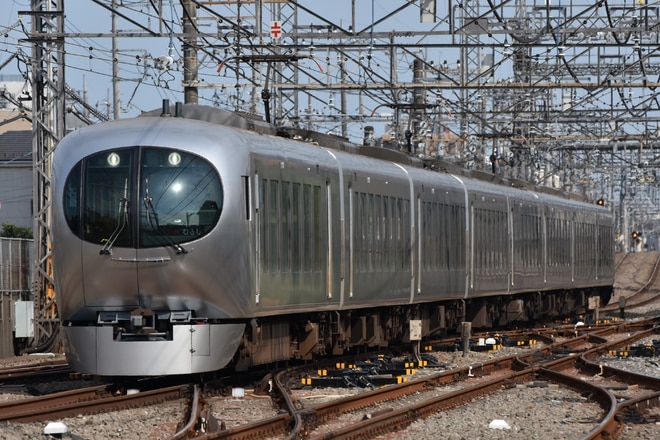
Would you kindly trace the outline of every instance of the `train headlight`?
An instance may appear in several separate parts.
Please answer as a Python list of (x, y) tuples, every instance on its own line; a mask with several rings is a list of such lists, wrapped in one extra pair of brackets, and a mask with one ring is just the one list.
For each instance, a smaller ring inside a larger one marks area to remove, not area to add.
[(112, 167), (115, 167), (119, 165), (120, 163), (120, 158), (119, 154), (113, 152), (108, 155), (107, 160), (108, 164)]
[(171, 153), (170, 153), (168, 157), (168, 161), (170, 165), (175, 166), (179, 165), (181, 161), (181, 157), (179, 153), (173, 152)]

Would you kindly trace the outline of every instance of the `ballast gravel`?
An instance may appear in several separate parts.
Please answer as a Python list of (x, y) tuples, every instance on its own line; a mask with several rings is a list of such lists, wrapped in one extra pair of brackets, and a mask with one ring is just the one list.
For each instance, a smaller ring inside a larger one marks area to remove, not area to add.
[[(385, 440), (413, 438), (419, 440), (443, 438), (448, 440), (489, 439), (580, 439), (598, 424), (604, 415), (601, 407), (575, 392), (551, 383), (535, 383), (519, 384), (461, 406), (415, 422), (404, 430), (381, 438)], [(185, 402), (176, 401), (144, 408), (57, 420), (65, 424), (69, 431), (60, 438), (76, 440), (118, 439), (151, 440), (168, 439), (177, 431), (177, 425), (185, 419)], [(278, 410), (267, 397), (254, 395), (250, 389), (245, 389), (242, 397), (215, 397), (209, 400), (210, 411), (218, 422), (230, 428), (255, 420), (273, 416)], [(46, 423), (0, 423), (0, 440), (50, 438), (43, 435)], [(296, 398), (308, 408), (329, 399), (335, 399), (365, 391), (358, 389), (306, 389), (295, 391)], [(509, 349), (503, 349), (501, 353), (469, 353), (467, 357), (454, 353), (438, 353), (439, 360), (449, 369), (460, 368), (473, 363), (485, 362), (494, 357), (511, 354)], [(628, 423), (621, 435), (622, 439), (654, 440), (660, 437), (660, 425)], [(660, 363), (660, 358), (644, 358), (608, 359), (618, 367), (627, 366), (628, 370), (653, 373), (654, 363)], [(3, 388), (0, 383), (0, 402), (26, 397), (25, 391), (13, 387)], [(420, 376), (438, 371), (419, 370)], [(357, 421), (367, 414), (355, 414)]]

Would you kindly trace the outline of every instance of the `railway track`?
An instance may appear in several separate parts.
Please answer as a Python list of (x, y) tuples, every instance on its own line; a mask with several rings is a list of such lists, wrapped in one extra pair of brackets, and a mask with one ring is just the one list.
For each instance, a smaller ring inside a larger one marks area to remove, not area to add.
[[(543, 383), (556, 385), (582, 395), (590, 396), (588, 400), (600, 408), (601, 417), (592, 421), (593, 428), (582, 438), (606, 438), (616, 434), (621, 427), (621, 420), (628, 415), (659, 404), (660, 378), (640, 375), (601, 365), (598, 360), (602, 354), (658, 333), (658, 319), (629, 323), (616, 323), (580, 328), (568, 325), (550, 329), (538, 329), (526, 334), (520, 331), (504, 332), (509, 338), (526, 337), (541, 340), (543, 347), (521, 351), (515, 355), (474, 363), (461, 368), (430, 374), (422, 378), (307, 407), (291, 391), (291, 385), (308, 372), (298, 369), (284, 370), (272, 377), (273, 395), (283, 409), (282, 413), (229, 429), (223, 429), (222, 425), (210, 423), (213, 419), (201, 388), (190, 383), (131, 394), (120, 394), (112, 385), (98, 386), (14, 401), (0, 405), (0, 422), (8, 421), (25, 423), (74, 417), (143, 406), (176, 399), (186, 401), (188, 410), (181, 419), (172, 438), (221, 439), (274, 438), (373, 438), (395, 429), (400, 430), (421, 418), (426, 418), (512, 387)], [(26, 368), (20, 367), (14, 371), (2, 370), (8, 378), (26, 372)], [(611, 390), (634, 390), (633, 395), (615, 397)], [(40, 366), (35, 373), (44, 369)]]
[[(511, 356), (436, 374), (415, 380), (304, 408), (288, 392), (285, 376), (292, 372), (281, 372), (274, 380), (287, 413), (231, 429), (200, 435), (195, 439), (302, 438), (319, 439), (342, 438), (372, 438), (403, 428), (417, 420), (459, 406), (518, 384), (543, 382), (556, 384), (573, 391), (578, 395), (586, 396), (600, 408), (602, 415), (585, 434), (584, 439), (612, 438), (621, 428), (621, 418), (617, 416), (631, 409), (659, 405), (660, 378), (640, 375), (612, 368), (604, 368), (591, 360), (614, 347), (620, 347), (658, 332), (658, 323), (652, 319), (641, 323), (603, 326), (562, 341), (553, 343), (524, 355)], [(622, 388), (622, 384), (637, 391), (635, 398), (619, 402), (609, 389)], [(396, 408), (390, 403), (408, 398), (415, 395), (415, 402), (407, 402)], [(434, 390), (450, 387), (460, 387), (438, 395)], [(598, 384), (584, 379), (599, 376)], [(420, 399), (420, 393), (429, 397)]]
[(106, 412), (157, 404), (169, 400), (187, 398), (191, 393), (191, 386), (179, 385), (131, 394), (118, 395), (106, 386), (100, 386), (90, 387), (8, 402), (0, 405), (0, 422), (39, 422), (83, 415), (91, 415)]
[(43, 379), (46, 377), (57, 375), (68, 375), (72, 370), (66, 361), (53, 361), (53, 362), (37, 365), (28, 365), (16, 367), (4, 368), (0, 368), (0, 383), (9, 383), (17, 381), (22, 381), (36, 379)]

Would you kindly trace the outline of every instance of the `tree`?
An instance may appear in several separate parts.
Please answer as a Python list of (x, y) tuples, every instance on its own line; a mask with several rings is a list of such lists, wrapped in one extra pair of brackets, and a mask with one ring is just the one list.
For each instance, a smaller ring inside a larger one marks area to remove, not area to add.
[(2, 230), (0, 230), (0, 237), (11, 238), (16, 238), (33, 239), (33, 233), (31, 229), (27, 227), (22, 227), (6, 223), (2, 223)]

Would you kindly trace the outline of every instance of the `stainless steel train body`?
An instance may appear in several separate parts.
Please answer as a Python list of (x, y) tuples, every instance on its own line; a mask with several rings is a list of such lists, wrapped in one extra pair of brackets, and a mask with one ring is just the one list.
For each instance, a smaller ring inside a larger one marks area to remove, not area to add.
[[(197, 373), (231, 366), (239, 369), (279, 360), (345, 352), (360, 346), (385, 346), (392, 340), (410, 340), (411, 322), (421, 324), (422, 337), (454, 328), (465, 318), (478, 326), (585, 310), (590, 297), (608, 301), (613, 281), (614, 247), (612, 215), (603, 207), (385, 160), (213, 122), (220, 110), (183, 106), (183, 117), (147, 116), (90, 126), (67, 135), (56, 149), (53, 162), (53, 261), (59, 314), (63, 322), (67, 357), (75, 370), (98, 375), (129, 376)], [(246, 129), (254, 124), (237, 118)]]

